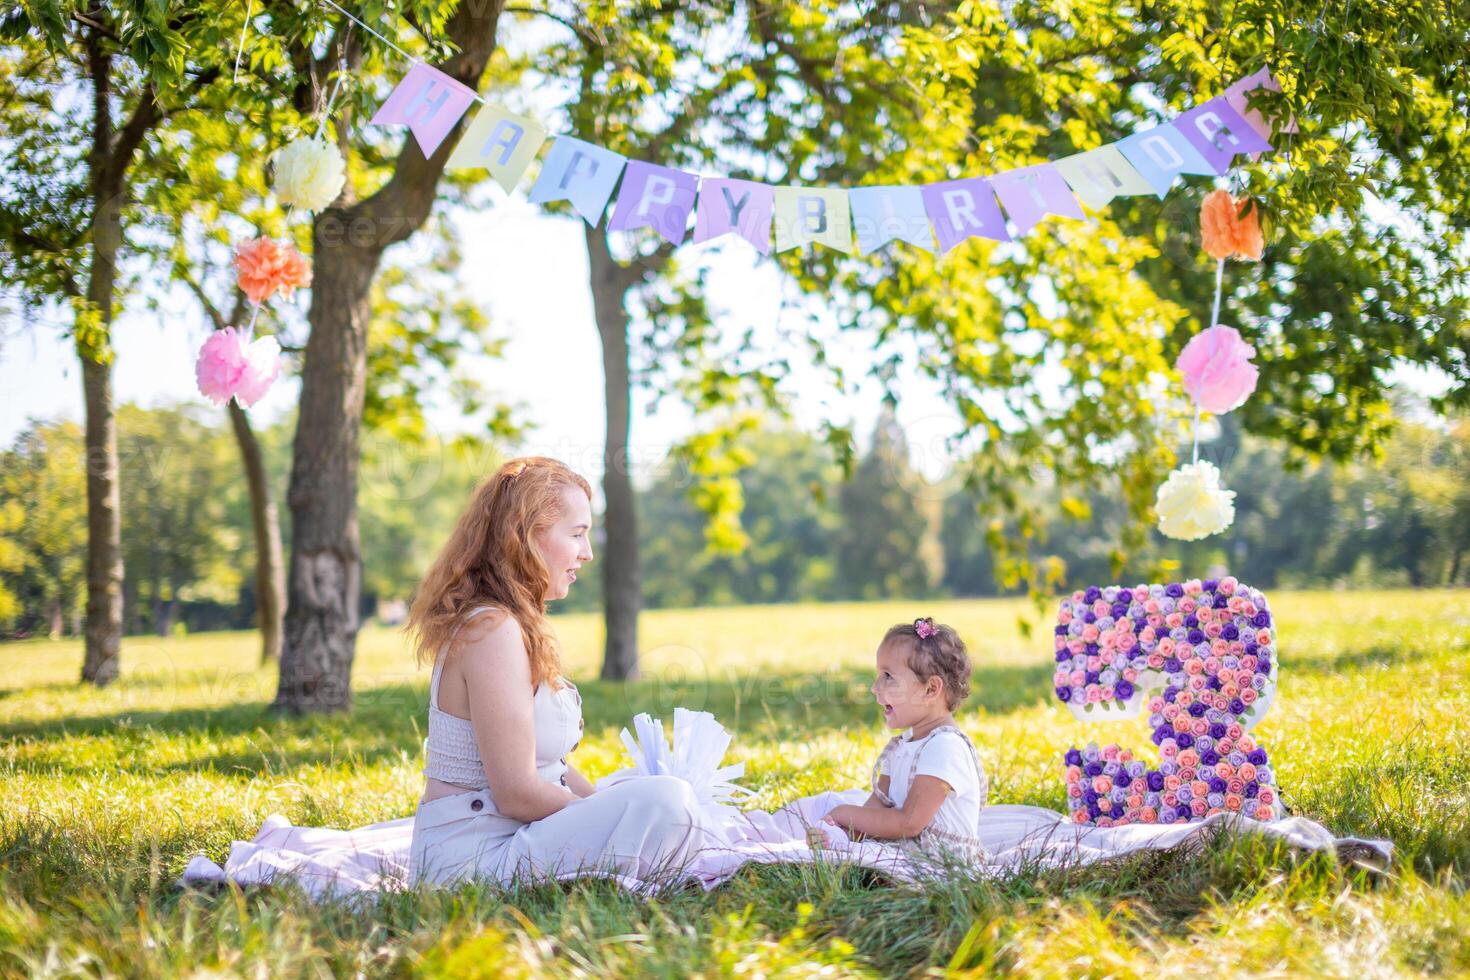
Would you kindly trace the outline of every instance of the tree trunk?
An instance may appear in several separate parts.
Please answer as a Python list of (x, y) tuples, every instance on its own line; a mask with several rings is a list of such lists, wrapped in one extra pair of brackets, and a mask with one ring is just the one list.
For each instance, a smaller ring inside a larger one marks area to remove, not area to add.
[[(89, 59), (94, 91), (93, 143), (89, 157), (93, 200), (92, 261), (87, 285), (86, 308), (75, 331), (75, 342), (81, 365), (85, 415), (84, 462), (86, 473), (88, 537), (87, 546), (87, 599), (82, 682), (105, 686), (119, 677), (123, 611), (122, 588), (124, 574), (121, 543), (119, 464), (112, 387), (110, 330), (113, 314), (117, 254), (121, 246), (123, 171), (116, 164), (110, 101), (110, 60), (94, 33), (89, 35)], [(151, 102), (151, 88), (144, 95), (145, 102)]]
[(595, 318), (602, 345), (605, 382), (606, 436), (603, 458), (604, 519), (605, 541), (601, 557), (606, 638), (601, 678), (615, 681), (638, 677), (638, 618), (641, 605), (641, 578), (638, 552), (636, 503), (629, 458), (631, 405), (628, 333), (628, 318), (624, 301), (626, 269), (611, 256), (604, 228), (586, 226), (585, 231)]
[[(465, 123), (462, 118), (431, 157), (426, 159), (411, 136), (406, 137), (390, 179), (370, 197), (354, 204), (346, 199), (316, 216), (313, 232), (313, 289), (308, 318), (311, 329), (305, 352), (300, 405), (288, 499), (294, 522), (279, 684), (273, 709), (293, 714), (349, 710), (351, 674), (359, 616), (361, 570), (356, 498), (371, 286), (384, 249), (411, 236), (429, 216), (443, 168)], [(460, 53), (438, 68), (475, 90), (496, 42), (500, 0), (476, 0), (458, 5), (444, 32)]]
[(279, 661), (281, 651), (285, 585), (284, 557), (277, 506), (272, 494), (260, 446), (244, 410), (232, 400), (228, 404), (229, 417), (241, 454), (247, 480), (256, 553), (255, 572), (256, 618), (261, 638), (261, 663)]
[(56, 599), (50, 610), (48, 635), (50, 639), (55, 640), (62, 638), (65, 625), (64, 621), (61, 601)]

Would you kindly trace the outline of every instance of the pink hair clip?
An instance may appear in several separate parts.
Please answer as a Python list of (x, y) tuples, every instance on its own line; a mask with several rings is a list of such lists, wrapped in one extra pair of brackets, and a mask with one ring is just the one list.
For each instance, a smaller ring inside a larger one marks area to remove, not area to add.
[(932, 622), (926, 619), (915, 620), (914, 627), (919, 638), (926, 639), (933, 636), (937, 631)]

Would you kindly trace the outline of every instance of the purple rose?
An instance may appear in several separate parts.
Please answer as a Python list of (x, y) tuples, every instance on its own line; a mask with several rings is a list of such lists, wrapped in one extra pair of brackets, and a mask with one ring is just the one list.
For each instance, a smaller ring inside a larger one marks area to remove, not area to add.
[(1182, 662), (1177, 658), (1171, 657), (1165, 661), (1164, 667), (1167, 673), (1177, 673), (1182, 671)]
[(1248, 798), (1254, 798), (1258, 795), (1259, 789), (1259, 785), (1254, 779), (1246, 783), (1244, 795)]
[(1146, 780), (1149, 790), (1156, 792), (1162, 791), (1165, 785), (1165, 777), (1161, 772), (1153, 771), (1147, 774)]
[(1212, 793), (1224, 793), (1228, 787), (1228, 782), (1224, 779), (1217, 776), (1209, 780), (1208, 785)]
[(1174, 737), (1180, 749), (1186, 749), (1192, 746), (1194, 742), (1194, 738), (1191, 732), (1179, 732)]
[(1097, 586), (1092, 586), (1086, 590), (1083, 601), (1088, 604), (1096, 602), (1102, 595), (1101, 591)]
[(1184, 594), (1184, 590), (1182, 585), (1177, 583), (1170, 583), (1165, 588), (1165, 595), (1174, 598), (1181, 598)]
[(1197, 645), (1204, 642), (1206, 638), (1204, 632), (1196, 628), (1191, 628), (1187, 634), (1188, 642), (1192, 645)]
[(1083, 616), (1083, 622), (1089, 624), (1095, 623), (1097, 618), (1095, 614), (1089, 610)]
[(1203, 581), (1202, 586), (1203, 590), (1209, 592), (1214, 592), (1219, 586), (1219, 581), (1214, 579), (1208, 579)]
[(1115, 787), (1126, 787), (1131, 784), (1132, 779), (1125, 770), (1119, 772), (1114, 778)]
[(1217, 764), (1220, 760), (1219, 754), (1213, 750), (1207, 750), (1201, 756), (1201, 762), (1206, 765), (1213, 766)]
[(1069, 702), (1072, 697), (1072, 691), (1070, 687), (1058, 686), (1055, 690), (1056, 697), (1063, 702)]
[(1088, 812), (1094, 820), (1098, 819), (1102, 814), (1101, 808), (1095, 802), (1087, 806)]
[(1134, 687), (1128, 680), (1120, 680), (1114, 686), (1114, 690), (1118, 700), (1127, 700), (1134, 692)]
[(1100, 672), (1096, 671), (1085, 671), (1085, 680), (1087, 684), (1097, 684), (1100, 678)]
[(1216, 595), (1213, 602), (1213, 608), (1218, 609), (1228, 608), (1228, 601), (1224, 595)]
[(1247, 758), (1250, 763), (1258, 767), (1266, 764), (1268, 760), (1267, 755), (1263, 749), (1257, 748), (1248, 753)]
[(1231, 713), (1237, 715), (1243, 714), (1247, 707), (1239, 697), (1231, 699), (1229, 707)]
[(1223, 738), (1228, 732), (1228, 725), (1218, 722), (1211, 725), (1209, 732), (1210, 736), (1215, 739)]
[(1068, 634), (1069, 626), (1067, 625), (1058, 624), (1055, 628), (1055, 635), (1064, 636)]
[(1208, 707), (1203, 702), (1195, 701), (1188, 706), (1187, 710), (1189, 715), (1196, 718), (1203, 717)]
[(1083, 758), (1081, 752), (1074, 747), (1069, 749), (1064, 755), (1064, 760), (1067, 765), (1072, 766), (1081, 766), (1083, 762)]
[(1256, 613), (1252, 620), (1252, 625), (1259, 629), (1268, 627), (1271, 623), (1271, 618), (1269, 613), (1265, 610), (1261, 610)]
[(1227, 641), (1239, 639), (1239, 631), (1233, 623), (1229, 623), (1224, 625), (1221, 631), (1221, 637)]
[(1162, 725), (1153, 731), (1151, 738), (1155, 745), (1160, 745), (1165, 738), (1169, 737), (1169, 732), (1172, 730)]
[(1083, 768), (1083, 773), (1089, 777), (1095, 777), (1103, 774), (1103, 765), (1099, 762), (1093, 761), (1085, 764)]
[(1115, 620), (1126, 616), (1128, 611), (1128, 604), (1121, 602), (1114, 602), (1110, 609), (1111, 614)]

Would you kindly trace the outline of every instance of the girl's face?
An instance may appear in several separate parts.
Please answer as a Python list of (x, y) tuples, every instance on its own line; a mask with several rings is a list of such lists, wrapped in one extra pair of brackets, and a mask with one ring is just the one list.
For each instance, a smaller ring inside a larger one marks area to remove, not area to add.
[(893, 729), (906, 729), (929, 719), (944, 705), (942, 680), (937, 676), (921, 680), (908, 665), (907, 651), (903, 642), (893, 642), (879, 647), (876, 657), (877, 675), (871, 691), (883, 710), (884, 724)]
[(579, 487), (567, 486), (562, 489), (561, 515), (556, 522), (537, 534), (534, 539), (538, 552), (550, 575), (550, 581), (545, 600), (552, 601), (566, 597), (580, 567), (593, 559), (590, 541), (591, 518), (590, 503), (585, 493)]

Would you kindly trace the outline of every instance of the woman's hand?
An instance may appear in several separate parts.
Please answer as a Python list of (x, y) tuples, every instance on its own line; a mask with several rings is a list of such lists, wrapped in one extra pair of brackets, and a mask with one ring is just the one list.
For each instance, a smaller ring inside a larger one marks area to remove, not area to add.
[(536, 770), (533, 695), (529, 660), (518, 621), (506, 614), (498, 623), (465, 630), (460, 643), (447, 655), (460, 657), (460, 671), (465, 685), (471, 720), (494, 805), (501, 814), (527, 823), (551, 815), (579, 797), (569, 788), (540, 778)]
[(568, 765), (565, 777), (566, 786), (579, 797), (584, 798), (592, 795), (595, 791), (595, 787), (578, 769)]

